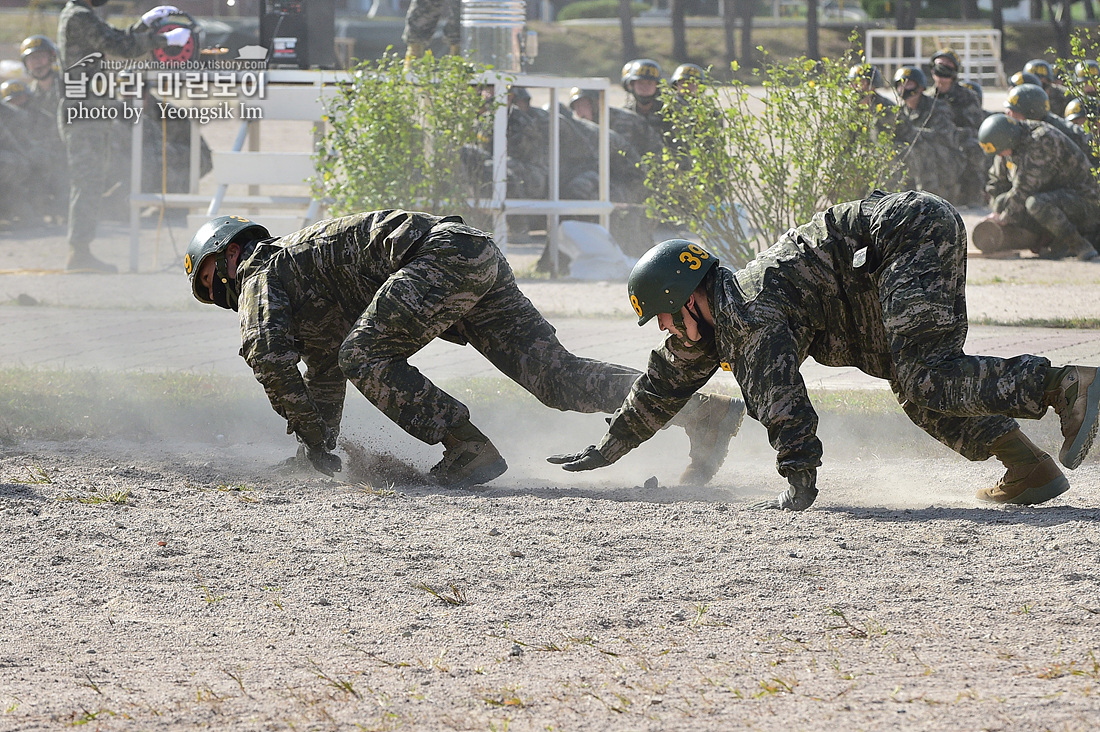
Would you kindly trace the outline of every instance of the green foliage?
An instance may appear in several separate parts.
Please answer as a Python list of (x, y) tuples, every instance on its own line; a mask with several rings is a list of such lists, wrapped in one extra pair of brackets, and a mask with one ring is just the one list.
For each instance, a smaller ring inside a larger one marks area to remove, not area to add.
[[(567, 5), (557, 14), (556, 21), (563, 21), (587, 18), (619, 18), (619, 0), (581, 0)], [(631, 2), (631, 13), (634, 18), (646, 11), (650, 10), (651, 5), (639, 2)]]
[(647, 185), (653, 194), (646, 202), (652, 214), (688, 227), (727, 264), (740, 266), (790, 228), (809, 221), (813, 214), (835, 203), (863, 197), (877, 187), (884, 187), (899, 167), (891, 134), (878, 130), (873, 110), (858, 102), (862, 94), (851, 87), (846, 77), (852, 58), (820, 61), (798, 58), (786, 63), (771, 63), (762, 68), (763, 90), (760, 98), (741, 81), (719, 89), (702, 87), (699, 94), (682, 97), (667, 89), (663, 91), (664, 112), (673, 140), (661, 153), (646, 155)]
[[(1089, 140), (1093, 156), (1100, 157), (1100, 140), (1095, 133), (1100, 129), (1100, 102), (1097, 102), (1097, 91), (1088, 89), (1076, 79), (1075, 70), (1076, 64), (1087, 59), (1100, 59), (1100, 33), (1088, 28), (1076, 28), (1071, 37), (1071, 54), (1069, 58), (1057, 58), (1053, 63), (1056, 73), (1065, 85), (1067, 100), (1078, 98), (1086, 101), (1084, 108), (1086, 115), (1086, 128), (1090, 133)], [(1100, 180), (1100, 168), (1093, 166), (1092, 174)], [(1093, 87), (1100, 87), (1100, 79), (1096, 79)]]
[(314, 181), (315, 195), (331, 198), (333, 214), (341, 215), (368, 210), (399, 208), (464, 215), (471, 224), (477, 220), (476, 182), (463, 168), (463, 147), (476, 146), (487, 138), (483, 129), (491, 125), (492, 114), (504, 100), (484, 99), (478, 81), (487, 68), (474, 66), (456, 55), (436, 58), (430, 53), (415, 61), (406, 73), (402, 57), (388, 52), (381, 60), (363, 62), (353, 72), (351, 81), (329, 105), (326, 116), (327, 130), (315, 159), (318, 174)]

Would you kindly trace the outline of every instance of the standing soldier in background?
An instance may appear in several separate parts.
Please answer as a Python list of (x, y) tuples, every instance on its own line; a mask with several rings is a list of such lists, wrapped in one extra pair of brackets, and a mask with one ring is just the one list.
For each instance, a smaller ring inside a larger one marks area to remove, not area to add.
[(990, 160), (983, 152), (977, 140), (977, 131), (985, 117), (979, 99), (973, 92), (957, 83), (957, 77), (962, 64), (958, 56), (952, 49), (942, 49), (930, 58), (934, 87), (928, 92), (934, 99), (950, 106), (957, 131), (957, 143), (962, 162), (962, 168), (957, 205), (980, 205), (985, 203), (985, 188)]
[(1067, 136), (1045, 123), (1027, 120), (1017, 121), (1002, 114), (994, 114), (985, 121), (979, 131), (979, 139), (985, 151), (1007, 159), (1005, 180), (991, 177), (988, 189), (993, 211), (987, 218), (1003, 226), (1018, 226), (1046, 236), (1051, 242), (1039, 251), (1042, 257), (1057, 258), (1071, 254), (1082, 260), (1097, 258), (1097, 251), (1085, 235), (1093, 233), (1100, 224), (1100, 187), (1093, 176), (1088, 158)]
[(103, 193), (108, 187), (106, 178), (107, 152), (110, 146), (111, 123), (109, 119), (81, 118), (82, 113), (102, 114), (102, 108), (118, 103), (106, 95), (96, 96), (93, 78), (102, 74), (102, 54), (109, 54), (126, 58), (138, 58), (160, 45), (183, 46), (190, 38), (190, 29), (176, 28), (161, 34), (151, 33), (150, 26), (156, 21), (179, 11), (174, 6), (159, 6), (145, 13), (138, 22), (124, 30), (114, 28), (98, 17), (92, 8), (106, 4), (107, 0), (69, 0), (60, 13), (58, 32), (61, 62), (67, 86), (78, 88), (83, 98), (65, 97), (58, 108), (58, 123), (67, 151), (70, 174), (70, 192), (68, 226), (69, 257), (65, 268), (72, 270), (90, 270), (113, 273), (117, 268), (92, 256), (89, 245), (95, 237)]
[(901, 101), (898, 111), (897, 142), (908, 148), (901, 154), (913, 186), (951, 200), (957, 198), (960, 173), (962, 167), (957, 144), (957, 132), (949, 106), (924, 94), (927, 84), (924, 72), (914, 66), (904, 66), (897, 70), (894, 77), (895, 91)]
[(632, 140), (640, 154), (660, 151), (663, 144), (663, 138), (666, 131), (661, 114), (662, 102), (657, 91), (662, 79), (662, 70), (658, 63), (650, 59), (636, 59), (624, 65), (621, 75), (621, 82), (624, 90), (628, 93), (624, 108), (640, 117), (650, 129), (650, 143), (643, 149), (638, 146), (638, 140)]
[(1096, 368), (1079, 366), (1052, 367), (1048, 359), (1025, 354), (1010, 359), (967, 355), (963, 349), (968, 327), (965, 300), (967, 238), (961, 216), (942, 198), (916, 191), (888, 194), (877, 191), (869, 198), (836, 205), (783, 235), (778, 242), (738, 272), (720, 266), (709, 252), (685, 240), (662, 242), (636, 264), (627, 285), (640, 325), (655, 317), (669, 335), (614, 417), (600, 443), (578, 453), (550, 457), (570, 471), (608, 466), (652, 436), (720, 368), (731, 370), (743, 392), (749, 415), (761, 421), (777, 454), (776, 468), (790, 486), (783, 494), (753, 507), (801, 511), (817, 498), (816, 477), (822, 454), (817, 418), (798, 368), (807, 357), (831, 366), (854, 366), (889, 383), (907, 416), (927, 433), (971, 461), (998, 457), (1007, 471), (996, 485), (979, 491), (978, 499), (1000, 503), (1039, 504), (1067, 491), (1069, 483), (1051, 457), (1028, 439), (1014, 418), (1040, 419), (1052, 405), (1060, 419), (1064, 442), (1058, 456), (1065, 467), (1077, 469), (1091, 447), (1097, 429), (1100, 389)]
[(449, 54), (454, 55), (461, 54), (461, 0), (411, 0), (407, 11), (402, 38), (407, 47), (405, 65), (407, 71), (413, 60), (424, 55), (436, 31), (440, 18), (447, 17), (442, 32), (449, 46)]
[[(319, 223), (280, 239), (272, 239), (264, 227), (237, 216), (218, 217), (199, 229), (188, 248), (184, 264), (196, 299), (240, 312), (242, 354), (263, 386), (272, 404), (302, 445), (301, 452), (317, 469), (330, 475), (341, 466), (334, 454), (348, 381), (403, 430), (427, 444), (444, 443), (444, 458), (430, 471), (435, 483), (455, 489), (488, 482), (507, 470), (506, 462), (488, 438), (471, 423), (469, 408), (425, 378), (407, 359), (436, 338), (473, 346), (501, 371), (548, 406), (565, 411), (610, 413), (619, 406), (640, 373), (631, 369), (575, 356), (560, 344), (552, 327), (519, 290), (508, 262), (487, 233), (466, 226), (460, 217), (393, 210), (358, 214)], [(694, 396), (676, 418), (688, 433), (692, 460), (682, 480), (702, 485), (718, 470), (744, 415), (744, 403), (726, 396)]]
[[(1053, 66), (1044, 59), (1032, 59), (1024, 65), (1022, 72), (1033, 74), (1040, 79), (1040, 84), (1046, 92), (1050, 103), (1051, 111), (1059, 116), (1063, 116), (1068, 99), (1065, 88), (1057, 82)], [(1021, 82), (1013, 81), (1013, 85)]]
[(31, 80), (30, 88), (36, 107), (54, 119), (61, 99), (62, 81), (57, 67), (58, 54), (56, 45), (45, 35), (35, 35), (24, 39), (20, 45), (20, 54), (23, 65)]

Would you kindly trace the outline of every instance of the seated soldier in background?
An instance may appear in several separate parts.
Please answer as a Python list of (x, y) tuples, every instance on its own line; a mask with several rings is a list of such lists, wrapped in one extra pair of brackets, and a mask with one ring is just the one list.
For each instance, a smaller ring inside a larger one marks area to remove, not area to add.
[(629, 297), (642, 325), (654, 317), (668, 335), (618, 411), (601, 441), (581, 452), (548, 458), (571, 472), (608, 466), (654, 435), (719, 368), (731, 370), (744, 395), (749, 415), (762, 422), (777, 453), (776, 467), (790, 487), (777, 497), (752, 507), (802, 511), (817, 498), (816, 477), (823, 453), (817, 418), (799, 368), (810, 355), (821, 364), (854, 366), (889, 383), (907, 416), (928, 434), (973, 462), (997, 457), (1007, 470), (996, 485), (978, 491), (978, 499), (997, 503), (1040, 504), (1068, 490), (1070, 484), (1052, 458), (1024, 435), (1015, 418), (1040, 419), (1052, 406), (1060, 419), (1064, 441), (1058, 457), (1065, 468), (1077, 469), (1093, 444), (1100, 410), (1100, 381), (1093, 366), (1052, 367), (1048, 359), (1025, 354), (1010, 359), (967, 355), (963, 350), (968, 327), (965, 299), (967, 236), (961, 216), (942, 198), (916, 191), (888, 194), (877, 191), (868, 198), (833, 206), (785, 235), (740, 271), (718, 266), (713, 254), (690, 242), (675, 239), (660, 244), (638, 262), (628, 280)]
[[(253, 369), (274, 407), (301, 443), (300, 454), (329, 476), (342, 467), (335, 450), (348, 380), (395, 424), (426, 444), (444, 443), (443, 459), (430, 470), (438, 485), (457, 489), (487, 482), (504, 473), (508, 465), (487, 436), (472, 424), (468, 407), (436, 386), (407, 360), (435, 338), (472, 345), (501, 371), (548, 406), (565, 411), (610, 413), (620, 405), (640, 373), (631, 369), (576, 356), (561, 346), (552, 327), (517, 287), (510, 265), (488, 234), (465, 225), (460, 217), (393, 210), (365, 213), (324, 221), (285, 237), (273, 239), (264, 227), (238, 216), (214, 218), (194, 235), (184, 261), (193, 294), (201, 302), (239, 311), (242, 340), (241, 354)], [(689, 433), (691, 461), (682, 479), (686, 482), (706, 484), (720, 467), (745, 412), (742, 401), (712, 394), (689, 398), (675, 421)]]
[[(1040, 84), (1048, 96), (1052, 113), (1064, 116), (1065, 105), (1069, 102), (1065, 87), (1058, 83), (1054, 68), (1049, 62), (1043, 59), (1032, 59), (1025, 64), (1022, 71), (1036, 76), (1040, 80)], [(1014, 85), (1021, 83), (1013, 80)]]
[(1097, 251), (1087, 236), (1092, 235), (1100, 224), (1100, 188), (1092, 174), (1091, 166), (1085, 154), (1067, 136), (1048, 124), (1029, 120), (1017, 121), (1002, 114), (994, 114), (985, 121), (979, 131), (979, 139), (985, 151), (1006, 159), (1005, 178), (995, 178), (992, 170), (988, 190), (993, 211), (987, 218), (1005, 226), (1017, 226), (1045, 235), (1050, 242), (1040, 249), (1040, 255), (1053, 259), (1072, 254), (1083, 261), (1097, 258)]
[[(644, 171), (640, 165), (640, 157), (624, 136), (610, 128), (608, 134), (610, 175), (609, 188), (610, 200), (619, 202), (642, 203), (646, 197), (644, 185)], [(573, 123), (584, 138), (587, 146), (592, 152), (591, 169), (597, 176), (595, 181), (598, 186), (598, 141), (599, 137), (598, 116), (599, 93), (594, 90), (583, 90), (573, 86), (570, 93), (569, 108)], [(597, 197), (593, 192), (592, 199)]]
[(43, 112), (55, 118), (60, 103), (63, 83), (57, 67), (58, 53), (56, 45), (45, 35), (35, 35), (24, 39), (20, 45), (20, 54), (23, 65), (30, 78), (30, 89), (35, 105)]
[(906, 66), (898, 69), (894, 77), (894, 89), (901, 101), (897, 115), (896, 141), (903, 149), (901, 156), (909, 178), (907, 184), (938, 195), (949, 200), (954, 200), (958, 197), (960, 175), (962, 167), (957, 141), (958, 134), (950, 107), (924, 94), (927, 84), (925, 74), (916, 66)]
[(40, 222), (34, 212), (34, 205), (28, 184), (35, 172), (31, 161), (27, 155), (27, 142), (16, 132), (21, 126), (20, 120), (25, 117), (25, 113), (14, 106), (0, 100), (0, 218), (10, 225), (23, 227), (36, 225)]
[(961, 62), (958, 55), (950, 49), (940, 49), (931, 58), (932, 78), (935, 86), (927, 92), (936, 100), (947, 103), (952, 112), (953, 121), (957, 130), (956, 141), (963, 165), (956, 205), (983, 205), (986, 199), (985, 188), (990, 160), (983, 152), (977, 140), (977, 131), (985, 117), (979, 98), (974, 93), (957, 82)]
[(56, 223), (63, 222), (67, 213), (69, 186), (67, 160), (58, 130), (55, 115), (48, 114), (39, 108), (26, 84), (19, 80), (9, 80), (0, 84), (0, 99), (12, 109), (5, 117), (4, 126), (9, 129), (11, 137), (18, 141), (18, 154), (27, 159), (33, 174), (23, 179), (29, 204), (24, 210), (39, 222), (45, 217)]
[(1054, 127), (1071, 139), (1088, 156), (1091, 151), (1083, 129), (1069, 122), (1050, 111), (1049, 101), (1046, 92), (1039, 86), (1031, 84), (1021, 84), (1010, 89), (1003, 105), (1007, 116), (1017, 121), (1030, 120), (1043, 122)]
[(1097, 94), (1097, 83), (1100, 83), (1100, 64), (1096, 60), (1086, 59), (1075, 64), (1074, 73), (1075, 79), (1078, 85), (1078, 91), (1087, 97), (1095, 97)]

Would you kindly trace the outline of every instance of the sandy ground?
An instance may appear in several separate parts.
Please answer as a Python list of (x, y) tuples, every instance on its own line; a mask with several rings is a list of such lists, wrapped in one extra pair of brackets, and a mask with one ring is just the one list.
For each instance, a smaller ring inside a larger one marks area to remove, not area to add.
[[(926, 439), (898, 413), (856, 419), (825, 413), (820, 430), (827, 447), (819, 502), (803, 515), (753, 512), (746, 505), (783, 488), (762, 428), (748, 422), (711, 488), (677, 487), (686, 458), (685, 435), (672, 428), (605, 471), (570, 476), (542, 462), (546, 454), (579, 448), (603, 432), (599, 416), (552, 413), (527, 398), (471, 404), (479, 422), (511, 462), (509, 472), (481, 490), (453, 493), (421, 485), (440, 448), (422, 448), (353, 395), (347, 417), (346, 482), (279, 465), (294, 448), (274, 413), (244, 421), (227, 435), (212, 435), (191, 424), (138, 440), (24, 441), (0, 449), (0, 730), (34, 730), (86, 724), (89, 729), (723, 730), (728, 729), (1093, 729), (1100, 714), (1100, 567), (1097, 562), (1100, 464), (1093, 456), (1071, 476), (1075, 489), (1042, 508), (988, 508), (971, 496), (1000, 473), (994, 463), (971, 464)], [(1057, 446), (1057, 423), (1050, 417), (1027, 428), (1045, 447)]]

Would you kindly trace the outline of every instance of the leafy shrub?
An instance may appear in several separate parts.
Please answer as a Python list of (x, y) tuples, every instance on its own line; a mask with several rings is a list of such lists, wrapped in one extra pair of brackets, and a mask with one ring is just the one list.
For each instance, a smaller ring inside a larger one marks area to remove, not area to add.
[(492, 114), (501, 102), (482, 95), (479, 78), (486, 71), (455, 55), (436, 58), (430, 53), (415, 61), (407, 73), (401, 57), (388, 52), (381, 60), (364, 62), (353, 70), (352, 80), (328, 106), (325, 118), (328, 127), (315, 158), (318, 175), (313, 181), (315, 195), (328, 197), (335, 216), (361, 211), (401, 208), (464, 216), (469, 223), (476, 225), (485, 217), (477, 202), (477, 183), (463, 167), (463, 148), (483, 143), (482, 128), (491, 124)]
[[(557, 14), (556, 21), (562, 21), (589, 18), (619, 18), (619, 5), (618, 0), (579, 0), (581, 1), (568, 4)], [(651, 9), (650, 5), (639, 2), (631, 2), (632, 16), (636, 17), (642, 13)]]
[(899, 166), (891, 134), (877, 131), (873, 110), (857, 102), (861, 96), (846, 79), (851, 59), (815, 61), (803, 58), (773, 64), (762, 69), (763, 93), (758, 99), (747, 85), (737, 81), (720, 89), (701, 87), (698, 94), (680, 97), (667, 88), (662, 91), (664, 121), (672, 129), (670, 142), (660, 154), (647, 154), (642, 163), (647, 167), (648, 209), (654, 215), (686, 226), (725, 261), (739, 267), (790, 228), (809, 221), (814, 213), (836, 203), (863, 197), (896, 177)]

